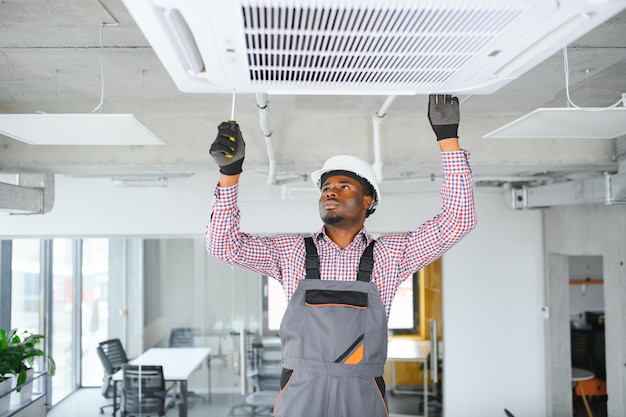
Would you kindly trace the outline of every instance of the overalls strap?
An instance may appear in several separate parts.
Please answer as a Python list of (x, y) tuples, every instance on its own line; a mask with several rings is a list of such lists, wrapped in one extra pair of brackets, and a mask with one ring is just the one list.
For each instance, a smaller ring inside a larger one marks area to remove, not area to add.
[(317, 249), (314, 242), (312, 237), (306, 237), (304, 239), (306, 247), (306, 279), (320, 279), (319, 268), (319, 260), (318, 256)]
[(373, 249), (376, 242), (375, 240), (372, 240), (366, 248), (363, 253), (360, 260), (359, 271), (357, 277), (358, 281), (370, 282), (370, 278), (373, 267), (374, 262), (373, 257)]
[[(306, 250), (306, 279), (320, 279), (319, 270), (319, 259), (316, 247), (312, 237), (304, 238)], [(373, 256), (373, 249), (376, 241), (372, 240), (366, 248), (361, 256), (357, 278), (358, 281), (369, 282), (374, 263)]]

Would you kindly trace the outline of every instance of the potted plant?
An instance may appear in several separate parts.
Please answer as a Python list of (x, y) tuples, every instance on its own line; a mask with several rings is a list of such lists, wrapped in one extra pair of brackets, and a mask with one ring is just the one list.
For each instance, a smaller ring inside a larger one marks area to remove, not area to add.
[[(19, 387), (16, 391), (20, 393), (14, 402), (20, 403), (31, 398), (32, 394), (32, 366), (36, 357), (40, 357), (45, 355), (43, 351), (37, 346), (45, 336), (31, 333), (25, 331), (18, 335), (18, 329), (12, 329), (8, 332), (0, 328), (0, 380), (13, 375), (14, 382), (13, 387)], [(56, 366), (54, 360), (49, 356), (47, 356), (49, 365), (49, 374), (54, 375)], [(29, 380), (31, 383), (22, 385)], [(2, 411), (0, 408), (0, 415)]]
[(12, 379), (9, 377), (5, 377), (4, 374), (0, 370), (0, 415), (4, 414), (8, 409), (10, 405), (10, 400), (11, 398), (10, 391), (12, 387)]

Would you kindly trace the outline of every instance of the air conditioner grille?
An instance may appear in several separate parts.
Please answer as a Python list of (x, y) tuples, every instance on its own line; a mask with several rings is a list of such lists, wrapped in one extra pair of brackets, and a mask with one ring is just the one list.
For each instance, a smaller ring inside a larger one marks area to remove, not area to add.
[(528, 5), (522, 2), (486, 2), (478, 7), (475, 2), (470, 5), (440, 6), (436, 3), (416, 2), (407, 3), (402, 6), (367, 5), (356, 7), (339, 4), (319, 6), (286, 6), (284, 1), (275, 0), (273, 5), (266, 0), (261, 4), (251, 0), (242, 5), (250, 82), (254, 85), (334, 85), (411, 87), (428, 85), (435, 87), (444, 84), (527, 9)]

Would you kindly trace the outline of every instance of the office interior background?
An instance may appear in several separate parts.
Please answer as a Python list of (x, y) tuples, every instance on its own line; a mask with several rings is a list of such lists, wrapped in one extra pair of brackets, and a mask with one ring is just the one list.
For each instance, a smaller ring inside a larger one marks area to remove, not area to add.
[[(119, 336), (131, 357), (165, 342), (171, 328), (186, 326), (204, 329), (213, 352), (227, 353), (229, 341), (219, 335), (242, 326), (254, 328), (263, 325), (263, 277), (222, 264), (204, 253), (204, 233), (218, 172), (208, 152), (218, 124), (231, 115), (232, 93), (199, 94), (181, 93), (122, 2), (118, 1), (5, 1), (0, 8), (0, 113), (131, 113), (166, 143), (162, 145), (114, 145), (30, 144), (0, 134), (0, 183), (17, 184), (16, 174), (52, 174), (53, 206), (44, 215), (6, 208), (0, 215), (1, 259), (0, 324), (46, 332), (49, 351), (61, 365), (52, 381), (52, 404), (82, 386), (97, 386), (99, 369), (94, 342)], [(588, 198), (586, 185), (605, 184), (609, 175), (617, 185), (623, 184), (626, 137), (576, 139), (570, 121), (559, 123), (566, 136), (493, 140), (482, 136), (538, 108), (570, 106), (567, 95), (578, 105), (604, 108), (618, 101), (626, 91), (626, 13), (622, 11), (591, 31), (568, 42), (568, 85), (561, 48), (490, 94), (458, 94), (461, 102), (461, 145), (471, 152), (479, 227), (442, 258), (444, 407), (445, 416), (501, 415), (505, 407), (520, 416), (571, 416), (570, 326), (583, 310), (602, 310), (605, 315), (607, 408), (609, 417), (626, 415), (626, 302), (626, 194)], [(236, 97), (235, 114), (246, 140), (246, 160), (240, 186), (241, 229), (254, 234), (311, 233), (321, 226), (316, 206), (318, 194), (306, 175), (335, 153), (354, 153), (372, 162), (377, 156), (373, 132), (380, 127), (383, 202), (365, 225), (375, 235), (412, 229), (439, 212), (441, 171), (438, 150), (426, 116), (427, 95), (386, 95), (271, 94), (267, 96), (272, 132), (270, 146), (260, 125), (258, 95), (241, 91)], [(237, 376), (226, 374), (212, 383), (216, 391), (232, 389)], [(596, 286), (570, 285), (570, 281), (588, 278), (604, 282)], [(385, 117), (372, 124), (373, 116), (387, 102)], [(590, 123), (599, 131), (605, 125)]]

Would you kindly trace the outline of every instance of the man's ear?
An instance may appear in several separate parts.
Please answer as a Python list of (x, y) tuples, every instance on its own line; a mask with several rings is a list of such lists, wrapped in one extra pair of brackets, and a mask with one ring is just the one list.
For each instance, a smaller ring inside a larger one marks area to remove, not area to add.
[(365, 195), (364, 196), (364, 205), (366, 209), (370, 209), (372, 207), (373, 201), (373, 196)]

